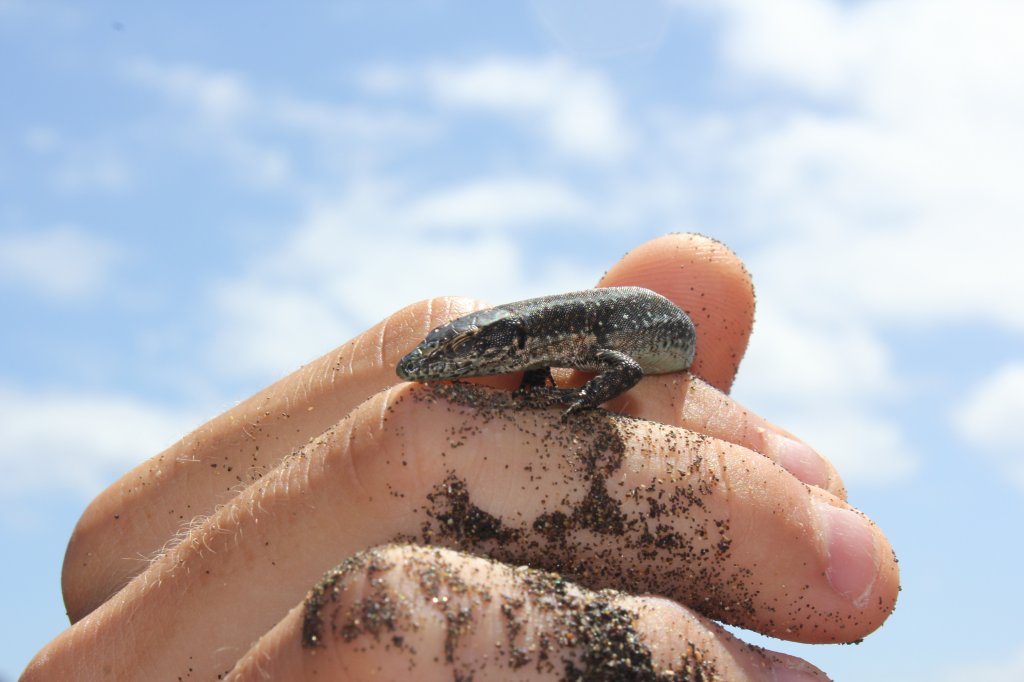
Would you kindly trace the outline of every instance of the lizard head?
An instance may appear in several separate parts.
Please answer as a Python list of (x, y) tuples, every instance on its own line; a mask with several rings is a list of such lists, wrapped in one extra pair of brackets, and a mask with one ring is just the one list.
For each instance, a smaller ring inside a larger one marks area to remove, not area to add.
[(519, 318), (510, 311), (499, 308), (493, 308), (466, 315), (431, 331), (422, 342), (398, 363), (396, 370), (399, 377), (406, 380), (425, 381), (503, 373), (513, 370), (509, 367), (510, 361), (524, 345), (524, 335)]

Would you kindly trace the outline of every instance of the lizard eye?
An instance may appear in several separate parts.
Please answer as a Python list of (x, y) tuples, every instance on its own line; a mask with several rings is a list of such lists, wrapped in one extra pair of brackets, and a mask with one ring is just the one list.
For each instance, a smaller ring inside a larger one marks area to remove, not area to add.
[(465, 330), (457, 336), (450, 340), (448, 344), (448, 348), (453, 351), (457, 350), (471, 338), (476, 335), (479, 330), (477, 329), (472, 329), (468, 330)]

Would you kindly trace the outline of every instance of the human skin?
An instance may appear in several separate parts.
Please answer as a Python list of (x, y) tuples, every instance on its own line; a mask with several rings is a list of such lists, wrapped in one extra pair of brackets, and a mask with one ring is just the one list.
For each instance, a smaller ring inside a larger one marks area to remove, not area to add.
[[(754, 304), (750, 279), (736, 256), (718, 242), (695, 235), (670, 235), (639, 246), (608, 271), (599, 286), (646, 285), (686, 309), (697, 328), (697, 352), (691, 373), (651, 376), (606, 407), (636, 420), (595, 411), (563, 423), (559, 410), (518, 409), (507, 395), (518, 375), (476, 380), (477, 390), (433, 388), (398, 381), (394, 364), (432, 328), (485, 305), (465, 298), (432, 299), (404, 308), (363, 334), (228, 411), (122, 477), (90, 504), (71, 537), (63, 571), (64, 600), (73, 625), (36, 656), (22, 679), (209, 679), (231, 671), (238, 680), (270, 672), (273, 679), (331, 675), (344, 679), (414, 675), (426, 679), (452, 679), (454, 671), (472, 671), (475, 679), (562, 679), (568, 666), (592, 663), (582, 635), (565, 624), (569, 613), (630, 613), (626, 630), (642, 644), (637, 665), (664, 671), (699, 664), (722, 679), (825, 679), (807, 663), (745, 646), (711, 621), (715, 618), (789, 640), (821, 643), (855, 641), (876, 629), (893, 609), (899, 585), (894, 554), (878, 527), (847, 505), (840, 476), (824, 458), (789, 434), (743, 408), (727, 396), (752, 328)], [(326, 571), (353, 555), (323, 607), (331, 625), (311, 643), (304, 596)], [(377, 630), (339, 627), (368, 605), (399, 601), (403, 608)], [(569, 582), (555, 612), (537, 586), (552, 584), (509, 568), (523, 564), (560, 572)], [(424, 567), (442, 580), (445, 605), (461, 604), (456, 612), (437, 610), (437, 594), (423, 592)], [(555, 644), (528, 664), (512, 654), (519, 640)], [(579, 385), (584, 376), (561, 371), (558, 382)], [(454, 634), (451, 614), (471, 614)], [(562, 662), (548, 669), (538, 663), (551, 657)]]

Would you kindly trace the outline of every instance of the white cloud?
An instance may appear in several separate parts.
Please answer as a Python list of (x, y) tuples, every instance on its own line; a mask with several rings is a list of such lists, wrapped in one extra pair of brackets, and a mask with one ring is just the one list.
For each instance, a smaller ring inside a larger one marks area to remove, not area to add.
[(8, 387), (0, 387), (0, 433), (5, 434), (0, 444), (0, 460), (4, 473), (0, 480), (0, 498), (11, 498), (21, 495), (31, 495), (40, 490), (68, 490), (87, 500), (130, 467), (159, 452), (199, 424), (196, 416), (147, 404), (132, 397), (101, 394), (29, 391)]
[(932, 224), (919, 223), (880, 231), (867, 224), (855, 224), (791, 239), (781, 239), (751, 258), (750, 267), (758, 276), (761, 291), (792, 309), (827, 319), (846, 319), (876, 326), (882, 323), (898, 328), (937, 326), (941, 324), (987, 322), (1017, 333), (1024, 332), (1024, 308), (1011, 297), (997, 293), (1024, 290), (1024, 272), (1017, 263), (1024, 252), (1024, 232), (1003, 224), (1010, 216), (991, 216), (991, 210), (979, 209), (977, 223), (954, 224), (940, 217)]
[(586, 199), (556, 179), (504, 177), (472, 180), (465, 184), (440, 190), (420, 200), (408, 209), (406, 216), (410, 224), (438, 228), (470, 228), (513, 227), (541, 223), (572, 223), (589, 214)]
[(1024, 361), (1019, 361), (1004, 366), (971, 389), (961, 404), (957, 405), (951, 414), (951, 418), (960, 435), (980, 452), (985, 454), (993, 463), (1019, 487), (1024, 491), (1024, 404)]
[(525, 132), (538, 134), (547, 145), (567, 158), (612, 165), (626, 158), (636, 147), (635, 131), (628, 121), (622, 102), (613, 86), (599, 70), (585, 68), (563, 58), (516, 58), (503, 56), (460, 63), (437, 63), (424, 67), (407, 67), (385, 64), (368, 65), (359, 70), (355, 80), (368, 93), (379, 96), (394, 96), (404, 94), (423, 94), (451, 110), (463, 112), (476, 112), (509, 119), (520, 125)]
[(824, 0), (777, 0), (771, 3), (749, 2), (745, 0), (727, 0), (720, 2), (705, 0), (683, 0), (677, 4), (704, 9), (725, 16), (727, 30), (721, 45), (723, 55), (728, 63), (752, 77), (771, 77), (815, 91), (830, 94), (842, 93), (851, 86), (848, 64), (850, 19), (841, 3)]
[[(720, 45), (727, 64), (746, 77), (789, 86), (807, 94), (843, 100), (879, 114), (899, 116), (922, 113), (941, 118), (951, 112), (929, 107), (938, 98), (953, 105), (953, 112), (988, 116), (988, 101), (977, 97), (995, 96), (1000, 103), (1009, 97), (1019, 101), (1021, 93), (1007, 92), (1005, 86), (1024, 57), (1024, 48), (1016, 38), (1024, 21), (1024, 6), (1004, 0), (904, 0), (900, 2), (844, 2), (840, 0), (778, 0), (769, 4), (750, 0), (676, 0), (680, 6), (720, 15), (725, 31)], [(1009, 113), (1006, 120), (1020, 120)]]
[(632, 146), (632, 132), (624, 117), (621, 103), (614, 89), (599, 72), (584, 69), (562, 59), (522, 60), (496, 58), (465, 65), (437, 65), (428, 69), (426, 78), (429, 91), (443, 103), (458, 108), (477, 110), (515, 117), (531, 126), (540, 123), (540, 129), (555, 148), (571, 156), (586, 160), (611, 161), (620, 159)]
[(787, 299), (826, 315), (829, 307), (873, 320), (920, 325), (967, 319), (987, 319), (1016, 331), (1024, 330), (1024, 309), (991, 292), (1024, 290), (1024, 270), (1014, 264), (1024, 249), (1024, 205), (1018, 187), (1024, 153), (1024, 92), (1014, 75), (1024, 70), (1024, 46), (1016, 37), (1024, 27), (1024, 5), (990, 0), (918, 0), (853, 3), (818, 0), (786, 0), (770, 3), (729, 0), (718, 4), (697, 0), (681, 4), (722, 14), (728, 83), (739, 88), (760, 83), (766, 94), (784, 86), (796, 94), (730, 116), (719, 143), (717, 161), (708, 161), (703, 173), (720, 172), (729, 193), (718, 202), (732, 201), (737, 221), (756, 235), (772, 230), (774, 239), (757, 257), (788, 294)]
[(51, 298), (65, 300), (77, 300), (95, 295), (105, 287), (119, 258), (119, 251), (114, 245), (73, 226), (58, 226), (37, 231), (0, 235), (0, 285), (13, 286)]

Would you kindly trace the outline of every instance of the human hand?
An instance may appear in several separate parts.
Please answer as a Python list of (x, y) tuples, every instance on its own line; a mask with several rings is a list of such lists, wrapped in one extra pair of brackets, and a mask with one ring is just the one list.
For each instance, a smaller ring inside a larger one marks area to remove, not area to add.
[[(894, 607), (899, 577), (891, 549), (880, 531), (847, 506), (840, 478), (825, 459), (725, 396), (746, 346), (753, 317), (753, 291), (739, 261), (720, 244), (693, 235), (672, 235), (633, 250), (602, 279), (602, 286), (634, 284), (654, 289), (687, 309), (699, 332), (693, 374), (650, 376), (609, 406), (643, 421), (590, 412), (562, 424), (559, 410), (517, 410), (504, 391), (398, 383), (393, 365), (433, 327), (481, 306), (465, 299), (438, 299), (410, 306), (353, 340), (225, 413), (123, 477), (90, 505), (71, 538), (62, 583), (72, 626), (42, 650), (26, 671), (25, 679), (159, 678), (206, 679), (219, 675), (280, 678), (318, 675), (393, 678), (556, 679), (590, 668), (621, 680), (628, 671), (690, 667), (692, 679), (789, 679), (814, 669), (794, 659), (746, 647), (708, 619), (722, 620), (786, 639), (811, 642), (852, 641), (876, 629)], [(495, 377), (475, 383), (507, 388), (517, 386), (517, 377)], [(508, 564), (556, 570), (567, 580)], [(651, 597), (590, 591), (606, 587)]]

